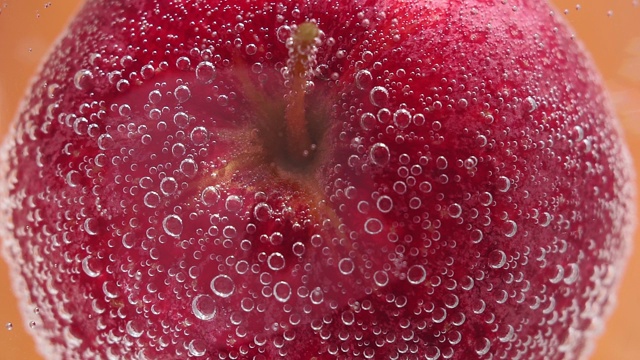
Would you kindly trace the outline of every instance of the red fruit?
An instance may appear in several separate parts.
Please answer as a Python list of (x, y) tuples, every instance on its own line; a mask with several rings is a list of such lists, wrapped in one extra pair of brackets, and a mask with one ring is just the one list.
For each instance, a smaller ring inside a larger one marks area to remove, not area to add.
[(42, 68), (2, 152), (2, 238), (26, 319), (36, 321), (34, 331), (40, 351), (50, 359), (335, 359), (575, 359), (588, 353), (610, 307), (628, 249), (634, 211), (631, 163), (597, 73), (560, 18), (543, 1), (287, 1), (123, 1), (89, 0)]

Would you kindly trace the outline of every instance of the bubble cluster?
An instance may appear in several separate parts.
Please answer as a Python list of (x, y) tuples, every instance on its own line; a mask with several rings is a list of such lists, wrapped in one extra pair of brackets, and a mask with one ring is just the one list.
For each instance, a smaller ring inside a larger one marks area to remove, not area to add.
[[(564, 359), (586, 354), (608, 310), (627, 248), (633, 214), (630, 163), (609, 108), (589, 64), (560, 22), (544, 7), (522, 6), (514, 13), (510, 5), (471, 1), (455, 8), (353, 2), (347, 10), (340, 1), (228, 4), (146, 1), (107, 2), (91, 1), (45, 64), (0, 155), (0, 232), (14, 276), (42, 352), (57, 358), (155, 359), (334, 358), (397, 359)], [(290, 154), (297, 140), (286, 130), (300, 114), (310, 143), (304, 154)], [(310, 29), (318, 32), (302, 43), (295, 37)]]

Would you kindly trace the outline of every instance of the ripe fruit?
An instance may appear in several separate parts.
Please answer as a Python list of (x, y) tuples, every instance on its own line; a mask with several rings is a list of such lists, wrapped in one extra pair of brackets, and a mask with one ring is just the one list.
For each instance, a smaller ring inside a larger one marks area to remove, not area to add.
[(2, 237), (26, 318), (33, 318), (39, 349), (50, 358), (174, 359), (195, 358), (284, 358), (571, 359), (587, 353), (608, 309), (629, 244), (633, 214), (630, 161), (594, 69), (558, 18), (540, 1), (497, 2), (476, 1), (354, 2), (335, 1), (271, 3), (254, 2), (90, 0), (42, 68), (2, 153)]

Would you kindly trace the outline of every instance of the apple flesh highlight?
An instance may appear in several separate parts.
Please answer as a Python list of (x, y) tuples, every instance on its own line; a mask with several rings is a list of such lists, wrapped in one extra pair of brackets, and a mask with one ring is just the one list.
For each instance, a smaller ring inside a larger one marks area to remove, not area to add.
[(634, 213), (631, 162), (597, 73), (562, 21), (541, 1), (377, 1), (257, 2), (89, 0), (42, 67), (2, 150), (1, 207), (4, 250), (26, 321), (36, 321), (33, 332), (42, 355), (52, 359), (202, 359), (279, 358), (565, 359), (587, 356), (609, 310), (628, 251)]

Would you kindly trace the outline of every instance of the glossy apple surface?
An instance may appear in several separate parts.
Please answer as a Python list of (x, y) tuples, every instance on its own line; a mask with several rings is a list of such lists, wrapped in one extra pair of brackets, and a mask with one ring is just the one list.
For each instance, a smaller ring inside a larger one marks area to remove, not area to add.
[(633, 213), (629, 159), (596, 72), (564, 26), (543, 2), (489, 3), (482, 1), (233, 3), (205, 1), (89, 1), (42, 69), (2, 153), (3, 237), (25, 313), (38, 318), (37, 340), (42, 353), (52, 358), (297, 358), (560, 359), (585, 355), (601, 327), (627, 251)]

